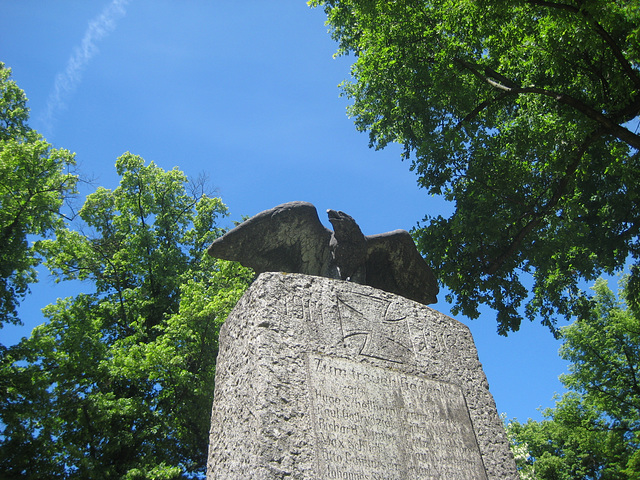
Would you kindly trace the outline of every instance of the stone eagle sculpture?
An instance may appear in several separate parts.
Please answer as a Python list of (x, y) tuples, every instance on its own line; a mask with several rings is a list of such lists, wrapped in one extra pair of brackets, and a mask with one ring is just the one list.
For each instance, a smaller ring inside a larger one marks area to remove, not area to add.
[(313, 205), (306, 202), (289, 202), (264, 211), (247, 220), (214, 241), (207, 252), (215, 258), (237, 261), (259, 273), (273, 271), (314, 275), (356, 282), (394, 293), (424, 304), (435, 304), (438, 291), (437, 281), (431, 269), (418, 252), (410, 234), (403, 229), (377, 235), (365, 236), (353, 218), (341, 211), (327, 210), (329, 220), (334, 228), (333, 232), (323, 226)]

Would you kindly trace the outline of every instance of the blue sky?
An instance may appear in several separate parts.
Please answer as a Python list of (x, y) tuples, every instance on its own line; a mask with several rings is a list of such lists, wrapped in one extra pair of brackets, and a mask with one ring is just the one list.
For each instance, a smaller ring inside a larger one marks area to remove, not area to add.
[[(128, 150), (168, 170), (176, 166), (192, 177), (205, 172), (232, 213), (227, 224), (289, 200), (304, 200), (315, 204), (320, 213), (329, 208), (342, 210), (353, 216), (367, 235), (401, 228), (409, 230), (426, 215), (448, 214), (451, 206), (419, 189), (407, 162), (401, 162), (398, 146), (379, 151), (369, 150), (367, 134), (358, 133), (345, 111), (348, 102), (339, 96), (338, 84), (348, 78), (352, 58), (332, 58), (337, 47), (326, 31), (323, 11), (310, 9), (303, 0), (187, 0), (183, 1), (153, 0), (57, 0), (53, 3), (34, 0), (0, 0), (0, 60), (13, 70), (13, 78), (28, 95), (32, 126), (56, 146), (74, 151), (82, 173), (96, 181), (83, 189), (85, 195), (98, 186), (116, 188), (118, 180), (114, 166), (116, 158)], [(496, 335), (495, 314), (488, 310), (477, 320), (456, 318), (470, 326), (499, 411), (521, 420), (541, 418), (537, 408), (552, 406), (554, 393), (563, 391), (557, 377), (567, 369), (556, 353), (560, 345), (540, 324), (524, 324), (520, 331), (506, 338)], [(39, 311), (46, 304), (89, 287), (81, 284), (57, 285), (44, 276), (21, 308), (25, 327), (6, 327), (2, 332), (4, 345), (14, 342), (44, 320)], [(435, 309), (451, 314), (442, 294)]]

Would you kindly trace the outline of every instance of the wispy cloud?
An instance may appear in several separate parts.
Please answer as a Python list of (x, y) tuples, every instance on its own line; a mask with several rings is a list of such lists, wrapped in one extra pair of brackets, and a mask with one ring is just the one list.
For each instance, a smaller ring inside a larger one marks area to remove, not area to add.
[(99, 15), (90, 21), (80, 45), (75, 48), (64, 70), (56, 76), (53, 88), (47, 101), (46, 109), (41, 119), (44, 126), (45, 133), (51, 135), (57, 114), (66, 108), (69, 96), (76, 90), (82, 78), (82, 73), (89, 62), (98, 52), (97, 43), (115, 29), (117, 21), (125, 15), (126, 7), (130, 0), (112, 0), (102, 11)]

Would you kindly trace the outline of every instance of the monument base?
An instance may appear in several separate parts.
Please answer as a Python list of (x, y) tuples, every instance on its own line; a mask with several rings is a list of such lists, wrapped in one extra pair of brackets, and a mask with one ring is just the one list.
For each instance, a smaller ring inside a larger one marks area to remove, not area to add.
[(518, 479), (515, 465), (468, 327), (457, 321), (411, 300), (363, 285), (300, 274), (263, 273), (256, 280), (227, 319), (221, 331), (211, 429), (207, 478), (211, 480), (284, 479), (405, 480), (412, 479), (493, 480)]

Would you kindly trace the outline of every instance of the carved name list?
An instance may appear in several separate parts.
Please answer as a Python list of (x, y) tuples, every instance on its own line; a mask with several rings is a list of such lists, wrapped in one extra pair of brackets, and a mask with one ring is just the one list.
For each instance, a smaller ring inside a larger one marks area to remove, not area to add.
[(457, 385), (428, 379), (341, 358), (309, 354), (308, 367), (319, 476), (324, 479), (359, 480), (371, 479), (390, 480), (455, 478), (459, 480), (479, 480), (487, 478), (462, 391)]

